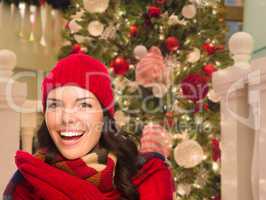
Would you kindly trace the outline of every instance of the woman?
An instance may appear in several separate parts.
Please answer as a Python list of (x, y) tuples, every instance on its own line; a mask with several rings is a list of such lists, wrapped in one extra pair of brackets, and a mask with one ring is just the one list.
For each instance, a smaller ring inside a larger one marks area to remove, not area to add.
[(17, 150), (15, 161), (18, 169), (8, 185), (4, 193), (4, 199), (20, 200), (24, 199), (31, 200), (109, 200), (121, 199), (162, 200), (173, 200), (173, 182), (171, 173), (160, 154), (154, 153), (139, 154), (136, 146), (132, 141), (125, 137), (115, 128), (113, 116), (114, 112), (114, 98), (110, 78), (106, 67), (99, 61), (82, 53), (77, 53), (60, 60), (42, 82), (42, 97), (44, 120), (38, 132), (38, 140), (39, 144), (38, 151), (33, 155)]

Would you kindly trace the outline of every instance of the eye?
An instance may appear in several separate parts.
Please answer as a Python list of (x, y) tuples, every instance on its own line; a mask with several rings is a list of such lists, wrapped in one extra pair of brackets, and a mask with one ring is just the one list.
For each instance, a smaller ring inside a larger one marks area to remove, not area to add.
[(83, 108), (91, 108), (93, 106), (91, 104), (84, 102), (79, 105)]
[(56, 103), (50, 103), (48, 106), (48, 108), (55, 108), (59, 105)]

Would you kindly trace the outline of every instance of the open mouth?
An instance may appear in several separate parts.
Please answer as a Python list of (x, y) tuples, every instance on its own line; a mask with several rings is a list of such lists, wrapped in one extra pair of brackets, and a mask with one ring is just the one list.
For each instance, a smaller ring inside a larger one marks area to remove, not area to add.
[(76, 141), (80, 139), (84, 134), (86, 132), (82, 131), (63, 131), (59, 133), (59, 134), (62, 140), (63, 139), (65, 141)]

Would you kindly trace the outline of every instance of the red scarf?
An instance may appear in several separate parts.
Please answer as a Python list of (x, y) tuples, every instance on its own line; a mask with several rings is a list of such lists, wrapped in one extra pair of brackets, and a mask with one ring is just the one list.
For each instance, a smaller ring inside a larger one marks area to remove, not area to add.
[[(115, 189), (114, 187), (113, 180), (116, 163), (117, 160), (115, 155), (111, 153), (107, 153), (107, 151), (103, 149), (97, 149), (92, 152), (79, 159), (71, 160), (66, 160), (62, 155), (58, 154), (54, 159), (50, 165), (51, 165), (59, 169), (64, 171), (73, 176), (79, 177), (79, 178), (87, 181), (94, 185), (102, 192), (107, 192), (111, 191)], [(44, 161), (47, 154), (47, 151), (44, 149), (40, 149), (33, 155), (43, 161)]]
[(22, 151), (17, 151), (16, 158), (16, 164), (19, 171), (30, 185), (33, 187), (34, 195), (34, 199), (43, 199), (48, 200), (52, 199), (61, 200), (82, 200), (86, 199), (99, 200), (114, 200), (119, 199), (120, 193), (115, 188), (113, 184), (113, 178), (116, 161), (116, 159), (113, 154), (108, 153), (106, 165), (98, 163), (98, 155), (91, 153), (80, 159), (70, 160), (64, 160), (61, 156), (57, 156), (50, 166), (43, 161), (45, 157), (46, 153), (44, 150), (39, 150), (34, 156)]
[[(113, 184), (113, 178), (116, 162), (116, 157), (112, 154), (109, 153), (106, 157), (93, 154), (89, 154), (80, 159), (72, 160), (65, 160), (62, 156), (58, 156), (49, 164), (45, 163), (44, 160), (47, 155), (45, 151), (41, 150), (33, 156), (25, 151), (17, 151), (15, 159), (18, 170), (14, 175), (5, 190), (4, 195), (4, 199), (21, 200), (85, 200), (116, 200), (120, 199), (120, 192), (117, 191)], [(146, 153), (139, 157), (138, 163), (142, 166), (136, 175), (132, 180), (134, 184), (139, 188), (140, 195), (148, 196), (148, 200), (152, 199), (154, 200), (163, 199), (168, 200), (172, 199), (173, 187), (171, 180), (170, 172), (166, 171), (165, 163), (162, 160), (164, 159), (158, 153)], [(167, 185), (167, 187), (163, 187), (160, 192), (165, 195), (162, 198), (156, 191), (154, 194), (150, 194), (150, 190), (154, 190), (154, 181), (149, 181), (151, 176), (157, 173), (157, 179), (153, 179), (156, 181), (160, 180), (162, 183)]]

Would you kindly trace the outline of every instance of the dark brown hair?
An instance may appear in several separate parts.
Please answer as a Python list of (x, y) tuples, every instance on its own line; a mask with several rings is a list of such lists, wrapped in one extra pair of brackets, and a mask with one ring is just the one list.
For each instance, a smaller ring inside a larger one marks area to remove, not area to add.
[[(113, 152), (117, 157), (117, 162), (114, 180), (115, 185), (121, 193), (121, 200), (139, 200), (139, 194), (136, 187), (132, 182), (132, 177), (136, 174), (138, 169), (137, 162), (138, 156), (138, 152), (136, 144), (130, 139), (116, 129), (115, 122), (113, 118), (109, 117), (108, 112), (104, 111), (104, 123), (102, 132), (101, 137), (99, 142), (99, 146)], [(48, 148), (48, 153), (45, 162), (50, 163), (53, 159), (53, 158), (58, 151), (53, 141), (50, 136), (45, 120), (43, 120), (42, 124), (37, 133), (37, 137), (38, 141), (37, 144), (37, 148), (42, 147)]]

